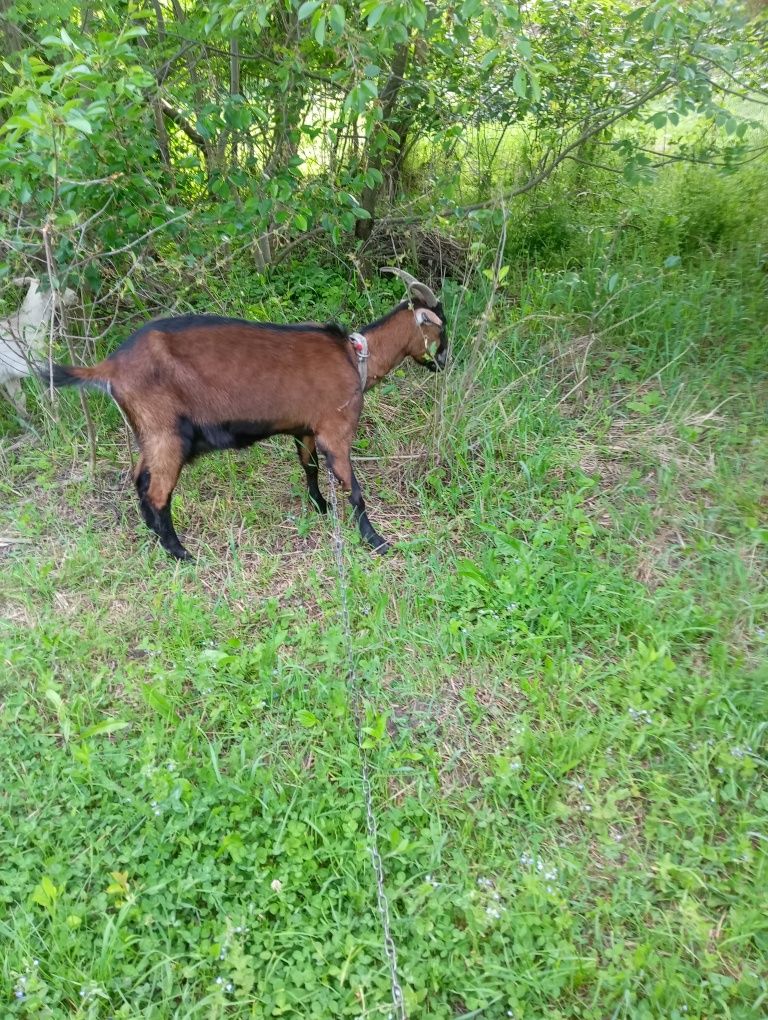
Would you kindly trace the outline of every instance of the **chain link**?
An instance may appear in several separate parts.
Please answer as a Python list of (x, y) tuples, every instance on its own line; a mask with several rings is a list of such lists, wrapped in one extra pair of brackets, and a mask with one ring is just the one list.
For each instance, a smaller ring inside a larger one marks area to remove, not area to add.
[(354, 668), (354, 655), (347, 592), (348, 585), (343, 553), (343, 540), (337, 498), (336, 480), (332, 472), (328, 470), (329, 495), (333, 521), (333, 548), (338, 576), (341, 604), (343, 633), (347, 663), (347, 685), (350, 694), (361, 766), (361, 782), (365, 807), (369, 850), (377, 888), (377, 904), (382, 927), (384, 950), (389, 965), (391, 993), (394, 1012), (391, 1016), (396, 1020), (408, 1020), (402, 989), (399, 981), (396, 945), (392, 936), (389, 904), (385, 887), (383, 862), (379, 850), (378, 828), (374, 807), (369, 756), (364, 745), (364, 702), (361, 689)]

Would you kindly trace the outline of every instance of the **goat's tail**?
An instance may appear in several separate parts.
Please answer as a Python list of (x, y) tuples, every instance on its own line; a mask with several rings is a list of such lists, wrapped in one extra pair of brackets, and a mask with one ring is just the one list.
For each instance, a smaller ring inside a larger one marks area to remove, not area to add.
[(92, 386), (110, 393), (110, 374), (108, 365), (103, 362), (92, 367), (56, 364), (51, 365), (46, 362), (37, 364), (36, 370), (39, 377), (46, 387), (60, 388), (70, 386)]

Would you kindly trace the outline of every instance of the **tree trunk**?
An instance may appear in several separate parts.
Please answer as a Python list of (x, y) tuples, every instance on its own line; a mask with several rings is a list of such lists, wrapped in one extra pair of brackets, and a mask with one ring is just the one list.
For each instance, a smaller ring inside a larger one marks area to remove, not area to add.
[[(156, 139), (162, 162), (166, 171), (169, 175), (169, 181), (171, 188), (173, 184), (171, 176), (170, 144), (161, 101), (156, 89), (151, 99), (152, 110), (155, 124)], [(165, 25), (162, 10), (158, 0), (152, 0), (156, 18), (158, 41), (162, 44), (165, 38)], [(90, 8), (84, 6), (82, 12), (82, 30), (84, 31)], [(138, 42), (149, 52), (149, 43), (147, 37), (143, 37)]]
[(7, 12), (14, 6), (14, 0), (0, 0), (0, 47), (1, 51), (0, 56), (7, 57), (18, 50), (23, 48), (24, 44), (23, 36), (15, 24), (7, 18)]
[[(238, 40), (233, 37), (230, 42), (230, 96), (240, 96), (240, 70), (239, 47)], [(236, 129), (232, 136), (232, 164), (236, 167), (238, 160), (238, 133)]]
[[(381, 122), (384, 128), (398, 132), (399, 124), (394, 112), (398, 97), (403, 84), (410, 46), (410, 41), (397, 46), (394, 53), (389, 77), (381, 96)], [(375, 184), (364, 188), (361, 198), (361, 205), (369, 214), (369, 218), (358, 220), (355, 229), (355, 235), (358, 239), (367, 240), (370, 236), (374, 225), (377, 202), (381, 191), (382, 184)], [(384, 174), (391, 164), (392, 160), (388, 139), (367, 159), (368, 169), (374, 169)], [(374, 130), (369, 138), (368, 148), (382, 141), (379, 131)]]
[(406, 156), (409, 150), (408, 141), (408, 135), (410, 127), (410, 121), (403, 120), (397, 127), (397, 142), (394, 157), (388, 175), (388, 184), (389, 202), (394, 203), (400, 188), (402, 172)]
[[(186, 126), (181, 122), (183, 118), (174, 120), (195, 144), (202, 150), (205, 160), (206, 168), (209, 179), (217, 167), (217, 147), (210, 139), (204, 138), (190, 125)], [(195, 61), (190, 50), (185, 55), (189, 78), (194, 92), (194, 107), (196, 111), (201, 110), (205, 103), (205, 97)], [(185, 13), (179, 0), (171, 0), (175, 20), (178, 26), (183, 26), (185, 21)], [(165, 107), (167, 116), (169, 111)], [(196, 134), (200, 142), (195, 139)]]

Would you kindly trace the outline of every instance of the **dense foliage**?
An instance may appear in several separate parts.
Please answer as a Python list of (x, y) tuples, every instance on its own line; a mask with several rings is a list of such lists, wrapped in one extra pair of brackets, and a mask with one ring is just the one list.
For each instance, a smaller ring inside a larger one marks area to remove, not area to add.
[[(730, 0), (637, 4), (614, 0), (543, 0), (521, 5), (492, 0), (468, 0), (443, 7), (416, 0), (360, 3), (220, 0), (205, 6), (174, 0), (97, 4), (20, 2), (3, 6), (5, 58), (0, 68), (0, 169), (6, 254), (33, 249), (47, 222), (58, 274), (87, 268), (94, 284), (105, 271), (103, 256), (151, 232), (181, 236), (186, 255), (197, 258), (221, 243), (247, 246), (260, 267), (304, 233), (366, 237), (382, 213), (400, 222), (436, 213), (458, 217), (534, 187), (568, 161), (609, 163), (633, 182), (649, 175), (657, 164), (683, 157), (735, 166), (750, 154), (749, 116), (739, 116), (726, 100), (762, 84), (761, 22)], [(454, 185), (469, 143), (490, 128), (521, 130), (525, 148), (515, 168), (496, 167), (500, 139), (486, 145), (471, 193)], [(408, 165), (425, 144), (432, 155), (417, 181), (407, 180)]]

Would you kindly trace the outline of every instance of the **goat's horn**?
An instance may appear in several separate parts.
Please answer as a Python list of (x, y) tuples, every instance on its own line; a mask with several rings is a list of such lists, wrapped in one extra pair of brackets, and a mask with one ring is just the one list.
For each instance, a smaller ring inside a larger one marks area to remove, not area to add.
[(380, 271), (383, 273), (390, 273), (401, 278), (407, 285), (410, 293), (424, 301), (430, 307), (435, 307), (439, 304), (439, 300), (432, 290), (425, 284), (421, 282), (408, 272), (397, 267), (382, 267)]

